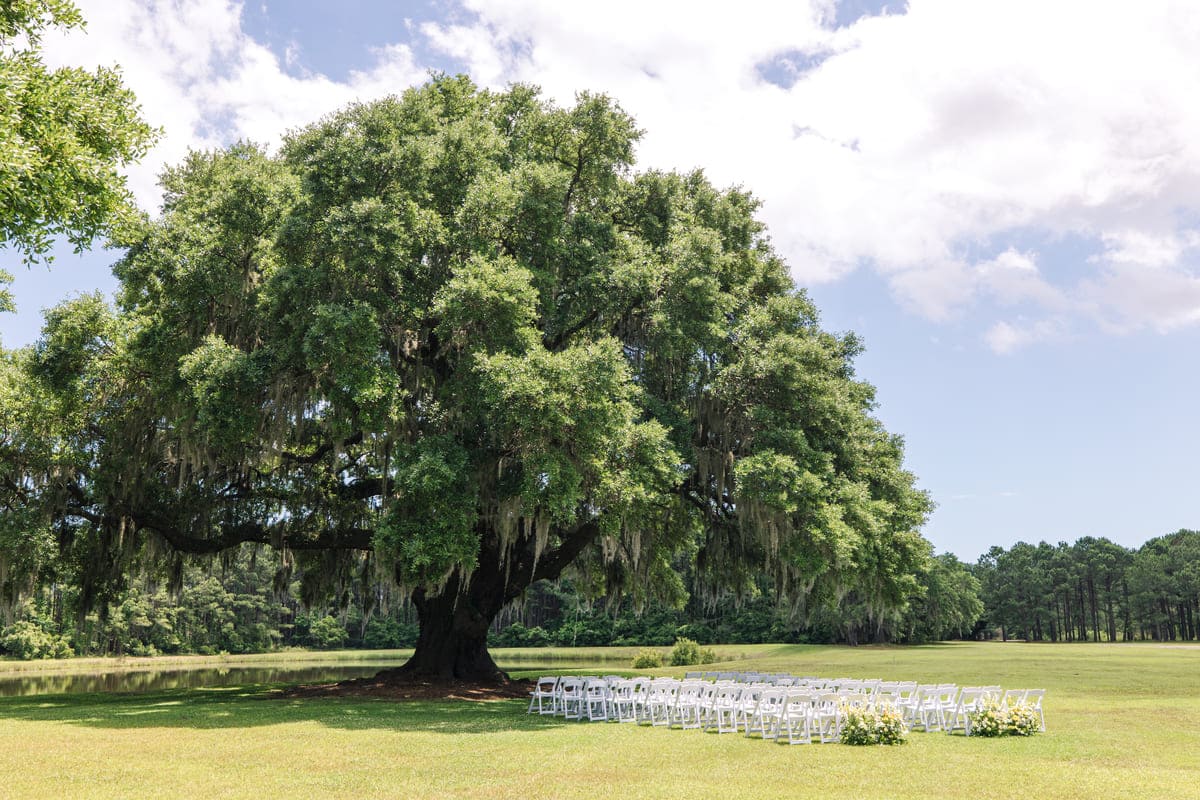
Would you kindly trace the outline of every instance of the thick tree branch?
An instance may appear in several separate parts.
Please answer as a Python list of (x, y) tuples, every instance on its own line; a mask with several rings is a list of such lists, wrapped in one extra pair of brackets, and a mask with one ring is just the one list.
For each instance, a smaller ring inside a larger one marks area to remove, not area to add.
[(245, 543), (280, 544), (292, 550), (373, 550), (373, 530), (350, 526), (321, 530), (314, 533), (303, 531), (284, 531), (280, 537), (278, 528), (257, 523), (245, 523), (223, 527), (218, 537), (195, 536), (184, 531), (167, 518), (152, 512), (135, 512), (128, 515), (140, 528), (152, 530), (164, 538), (172, 548), (179, 552), (194, 554), (215, 554), (238, 546)]
[(595, 521), (590, 521), (580, 525), (562, 537), (558, 547), (542, 554), (532, 575), (530, 583), (544, 579), (552, 580), (559, 577), (563, 569), (575, 560), (582, 552), (600, 533), (599, 524)]
[[(320, 461), (334, 449), (336, 442), (328, 441), (319, 446), (311, 454), (302, 455), (288, 451), (281, 452), (282, 457), (290, 463), (311, 465)], [(340, 442), (341, 446), (345, 447), (359, 444), (364, 440), (364, 435), (360, 430)]]

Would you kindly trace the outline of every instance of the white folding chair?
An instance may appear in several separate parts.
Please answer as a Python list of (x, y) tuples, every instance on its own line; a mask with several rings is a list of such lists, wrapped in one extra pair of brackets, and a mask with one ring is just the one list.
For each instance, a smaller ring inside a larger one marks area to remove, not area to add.
[(943, 729), (949, 734), (961, 729), (965, 735), (970, 736), (970, 715), (979, 709), (983, 701), (991, 695), (985, 687), (963, 687), (958, 696), (954, 708), (945, 715)]
[(548, 714), (552, 715), (557, 712), (556, 695), (559, 678), (556, 676), (540, 677), (530, 693), (531, 698), (527, 713), (533, 713), (535, 706), (539, 715)]
[(1012, 689), (1004, 691), (1001, 706), (1006, 709), (1014, 706), (1020, 703), (1025, 699), (1027, 692), (1025, 689)]
[(934, 703), (936, 710), (936, 727), (932, 729), (940, 730), (944, 729), (947, 716), (952, 713), (956, 705), (959, 691), (956, 684), (940, 684), (934, 699)]
[(747, 724), (746, 737), (758, 732), (762, 740), (773, 739), (777, 737), (786, 694), (786, 690), (773, 688), (764, 688), (760, 696), (757, 705)]
[(1030, 689), (1025, 692), (1023, 702), (1028, 706), (1036, 711), (1038, 715), (1040, 724), (1039, 730), (1044, 733), (1046, 729), (1043, 708), (1043, 702), (1045, 694), (1045, 689)]
[(637, 722), (637, 717), (635, 702), (635, 693), (638, 683), (636, 679), (621, 679), (610, 689), (610, 719), (620, 722)]
[(712, 706), (712, 713), (708, 722), (708, 728), (715, 726), (718, 734), (723, 733), (736, 733), (738, 729), (738, 719), (739, 701), (745, 687), (738, 684), (715, 684)]
[(671, 706), (668, 724), (668, 728), (678, 725), (682, 728), (699, 727), (699, 704), (702, 688), (705, 684), (700, 681), (682, 681), (675, 696), (675, 703)]
[(572, 720), (579, 720), (583, 718), (584, 712), (584, 698), (583, 689), (584, 681), (574, 677), (562, 677), (558, 685), (558, 712), (562, 713), (565, 719)]
[(588, 680), (584, 687), (584, 697), (585, 711), (588, 721), (607, 721), (610, 698), (610, 693), (608, 681), (602, 678)]
[(938, 715), (938, 686), (933, 685), (919, 686), (912, 696), (912, 701), (904, 708), (905, 720), (910, 730), (919, 730), (928, 731), (940, 728), (940, 719)]
[(670, 725), (672, 712), (680, 684), (678, 680), (666, 678), (653, 681), (650, 687), (646, 703), (648, 718), (652, 725)]
[(767, 687), (762, 684), (739, 684), (742, 688), (742, 692), (739, 697), (735, 713), (736, 727), (740, 727), (743, 731), (748, 733), (750, 719), (757, 707), (762, 693)]
[(782, 740), (785, 731), (788, 745), (800, 743), (807, 744), (812, 743), (812, 727), (816, 698), (806, 690), (792, 689), (787, 691), (780, 718), (778, 739)]
[[(700, 683), (700, 690), (696, 700), (696, 707), (695, 724), (689, 727), (700, 728), (706, 728), (714, 714), (713, 706), (718, 685), (705, 681)], [(685, 729), (690, 726), (684, 725)]]
[(813, 705), (812, 720), (816, 725), (818, 740), (822, 743), (832, 743), (840, 740), (840, 731), (844, 713), (842, 706), (842, 698), (835, 692), (825, 692), (818, 695)]

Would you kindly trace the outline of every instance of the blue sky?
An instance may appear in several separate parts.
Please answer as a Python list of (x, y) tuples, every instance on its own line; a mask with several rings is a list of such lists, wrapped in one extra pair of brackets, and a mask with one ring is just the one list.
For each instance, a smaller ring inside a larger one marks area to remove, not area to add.
[[(612, 2), (567, 4), (541, 0), (462, 0), (458, 2), (155, 0), (85, 0), (89, 34), (47, 39), (48, 59), (56, 63), (119, 63), (151, 120), (167, 132), (162, 144), (130, 174), (130, 186), (148, 211), (157, 207), (156, 172), (194, 147), (215, 147), (241, 137), (275, 145), (284, 132), (349, 102), (403, 90), (434, 70), (467, 71), (483, 86), (529, 81), (562, 104), (583, 88), (611, 92), (648, 132), (638, 151), (643, 166), (704, 170), (719, 184), (743, 184), (759, 196), (776, 245), (817, 302), (828, 329), (857, 331), (867, 343), (858, 374), (878, 387), (879, 417), (907, 440), (908, 464), (939, 505), (924, 532), (936, 547), (972, 561), (992, 544), (1105, 536), (1128, 545), (1200, 522), (1195, 495), (1200, 434), (1194, 408), (1200, 382), (1192, 365), (1200, 340), (1200, 116), (1192, 111), (1200, 66), (1200, 14), (1171, 3), (1126, 4), (971, 0), (752, 2), (739, 4)], [(111, 290), (110, 254), (61, 255), (52, 270), (16, 268), (18, 314), (0, 318), (0, 337), (10, 347), (36, 338), (40, 309), (75, 291)]]

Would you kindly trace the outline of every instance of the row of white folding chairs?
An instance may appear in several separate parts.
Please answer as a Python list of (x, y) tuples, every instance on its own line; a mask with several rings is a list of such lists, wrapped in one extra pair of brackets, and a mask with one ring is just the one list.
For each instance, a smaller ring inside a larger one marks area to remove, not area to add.
[[(711, 683), (701, 680), (591, 677), (540, 678), (532, 694), (528, 713), (559, 714), (568, 719), (596, 721), (605, 720), (642, 723), (685, 729), (716, 729), (717, 733), (744, 732), (747, 736), (756, 733), (763, 738), (776, 738), (785, 722), (789, 742), (811, 741), (811, 731), (817, 729), (821, 741), (837, 741), (846, 706), (868, 704), (869, 700), (864, 693), (817, 693), (807, 689), (779, 687), (765, 683), (745, 684), (726, 681)], [(792, 710), (785, 713), (790, 697)], [(802, 720), (804, 733), (796, 726)]]
[(651, 681), (647, 678), (627, 679), (620, 676), (611, 675), (602, 677), (594, 676), (550, 676), (539, 678), (531, 695), (528, 713), (560, 715), (572, 720), (604, 721), (621, 718), (631, 705), (632, 698), (641, 693), (633, 690), (637, 686)]
[(681, 680), (673, 678), (623, 678), (616, 676), (555, 677), (549, 676), (538, 679), (531, 696), (528, 713), (557, 714), (569, 719), (628, 721), (689, 728), (699, 727), (708, 723), (713, 714), (713, 706), (719, 689), (724, 689), (722, 696), (730, 694), (728, 687), (736, 687), (736, 694), (740, 696), (743, 688), (751, 685), (727, 680), (712, 683), (702, 680)]
[(683, 680), (701, 680), (713, 682), (764, 683), (775, 685), (791, 685), (795, 682), (809, 680), (809, 678), (798, 678), (788, 673), (731, 672), (686, 672)]
[(717, 698), (713, 724), (718, 733), (738, 732), (768, 740), (774, 739), (792, 744), (820, 742), (827, 743), (839, 741), (848, 710), (852, 708), (893, 708), (887, 700), (876, 700), (863, 691), (823, 691), (800, 687), (783, 687), (764, 685), (735, 686), (731, 705), (726, 706)]
[[(682, 727), (698, 727), (714, 717), (718, 696), (727, 703), (729, 695), (740, 696), (743, 690), (750, 687), (756, 689), (747, 697), (757, 697), (757, 690), (768, 687), (795, 687), (807, 692), (819, 692), (839, 683), (844, 687), (839, 692), (844, 696), (873, 698), (880, 686), (878, 681), (867, 685), (846, 679), (839, 682), (829, 682), (805, 678), (779, 678), (747, 684), (723, 678), (712, 684), (703, 679), (645, 678), (623, 679), (619, 676), (551, 677), (540, 678), (531, 694), (529, 713), (561, 714), (569, 719), (640, 721), (661, 725), (678, 724)], [(881, 697), (891, 699), (895, 705), (908, 700), (908, 684), (897, 684), (898, 691), (892, 693), (885, 684)], [(718, 694), (719, 686), (728, 687)]]
[[(717, 728), (718, 732), (735, 732), (740, 726), (749, 734), (750, 717), (756, 716), (763, 731), (758, 704), (765, 689), (776, 689), (797, 697), (840, 699), (840, 706), (887, 706), (897, 709), (910, 730), (955, 732), (960, 729), (970, 736), (970, 716), (989, 696), (998, 698), (1003, 709), (1023, 701), (1038, 713), (1041, 731), (1045, 729), (1043, 706), (1044, 689), (1002, 691), (999, 686), (958, 688), (955, 684), (920, 685), (908, 682), (866, 682), (861, 686), (842, 681), (840, 690), (832, 693), (816, 685), (784, 687), (767, 683), (741, 684), (728, 680), (715, 683), (697, 679), (590, 677), (540, 678), (531, 694), (529, 713), (561, 714), (568, 719), (630, 721), (685, 728)], [(775, 691), (770, 702), (779, 702)]]
[(824, 679), (810, 676), (798, 677), (785, 673), (719, 672), (689, 672), (684, 675), (684, 680), (706, 680), (714, 682), (728, 680), (745, 683), (761, 683), (782, 687), (792, 686), (820, 691), (847, 691), (862, 692), (872, 695), (878, 691), (888, 692), (905, 687), (917, 688), (917, 682), (890, 682), (879, 679), (856, 679), (847, 677), (831, 679)]

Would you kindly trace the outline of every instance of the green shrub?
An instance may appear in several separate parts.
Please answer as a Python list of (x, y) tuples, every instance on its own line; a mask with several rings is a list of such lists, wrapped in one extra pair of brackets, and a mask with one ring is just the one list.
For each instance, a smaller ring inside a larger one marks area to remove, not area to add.
[(693, 640), (686, 638), (678, 638), (670, 654), (670, 665), (675, 666), (689, 666), (701, 663), (701, 655), (698, 643)]
[(539, 626), (525, 627), (521, 622), (515, 622), (498, 632), (489, 634), (489, 645), (497, 647), (547, 647), (553, 644), (552, 636), (544, 629)]
[(363, 637), (363, 646), (370, 649), (389, 649), (414, 647), (418, 633), (417, 625), (410, 623), (403, 623), (391, 617), (378, 617), (368, 620)]
[(663, 656), (661, 652), (657, 650), (649, 648), (645, 648), (638, 652), (633, 659), (632, 666), (635, 669), (648, 669), (661, 667), (663, 664)]
[(67, 638), (48, 632), (34, 622), (27, 620), (20, 620), (5, 628), (0, 635), (0, 645), (9, 655), (26, 660), (70, 657), (74, 654)]
[(348, 638), (348, 633), (334, 617), (327, 615), (321, 618), (313, 620), (309, 628), (308, 639), (311, 646), (321, 649), (333, 649), (343, 646)]
[(699, 664), (710, 664), (718, 661), (718, 657), (714, 649), (710, 648), (701, 648), (699, 651)]

